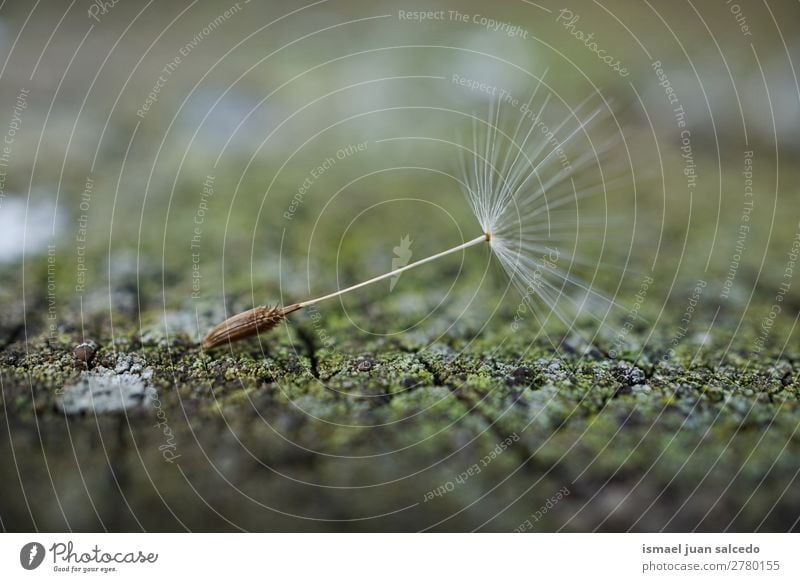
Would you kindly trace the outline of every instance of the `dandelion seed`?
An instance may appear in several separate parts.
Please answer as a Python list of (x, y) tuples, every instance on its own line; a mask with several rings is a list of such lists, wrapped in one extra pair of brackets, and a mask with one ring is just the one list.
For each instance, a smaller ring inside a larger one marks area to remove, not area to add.
[[(588, 131), (607, 116), (600, 106), (586, 114), (589, 99), (551, 125), (545, 124), (551, 95), (532, 108), (540, 83), (533, 92), (526, 105), (517, 111), (513, 131), (507, 132), (501, 129), (508, 125), (499, 105), (492, 103), (486, 121), (473, 116), (472, 147), (462, 146), (460, 165), (462, 188), (480, 227), (480, 235), (457, 246), (332, 293), (284, 307), (258, 307), (233, 316), (212, 329), (202, 341), (206, 349), (262, 333), (278, 325), (290, 313), (389, 278), (395, 281), (401, 273), (477, 245), (487, 244), (536, 317), (536, 302), (569, 326), (564, 304), (577, 314), (598, 301), (607, 306), (614, 304), (571, 272), (575, 264), (591, 264), (573, 250), (581, 228), (580, 200), (608, 191), (610, 184), (601, 173), (579, 188), (578, 179), (588, 168), (599, 168), (600, 158), (619, 141), (612, 138), (598, 144), (588, 138)], [(593, 309), (589, 313), (599, 320)], [(577, 148), (577, 155), (569, 155)]]

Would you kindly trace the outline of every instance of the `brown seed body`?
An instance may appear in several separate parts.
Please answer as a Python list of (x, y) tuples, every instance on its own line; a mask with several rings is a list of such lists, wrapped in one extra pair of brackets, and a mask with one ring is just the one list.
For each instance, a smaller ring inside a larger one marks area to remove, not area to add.
[(289, 314), (299, 309), (330, 299), (337, 297), (396, 275), (405, 271), (433, 261), (442, 257), (491, 240), (491, 234), (487, 232), (474, 239), (454, 247), (354, 285), (316, 298), (293, 304), (283, 308), (279, 307), (260, 306), (236, 315), (213, 328), (203, 340), (202, 345), (205, 349), (213, 348), (221, 344), (240, 340), (269, 330), (277, 325)]
[(209, 349), (225, 343), (237, 341), (268, 331), (277, 325), (289, 314), (301, 308), (300, 304), (294, 304), (284, 308), (276, 306), (260, 306), (235, 315), (216, 326), (205, 336), (202, 343), (203, 349)]

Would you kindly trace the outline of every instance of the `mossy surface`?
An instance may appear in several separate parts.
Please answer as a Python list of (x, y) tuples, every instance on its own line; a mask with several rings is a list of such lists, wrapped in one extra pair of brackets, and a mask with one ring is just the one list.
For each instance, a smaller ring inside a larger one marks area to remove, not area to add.
[[(512, 530), (520, 528), (539, 530), (784, 530), (794, 528), (800, 502), (795, 484), (799, 448), (797, 346), (776, 341), (790, 330), (775, 329), (776, 342), (755, 359), (745, 328), (732, 341), (723, 335), (696, 336), (665, 357), (669, 337), (654, 337), (637, 358), (608, 357), (600, 340), (591, 348), (574, 332), (553, 348), (554, 335), (510, 334), (502, 320), (478, 333), (468, 327), (452, 329), (432, 342), (412, 333), (383, 336), (356, 334), (349, 319), (335, 305), (319, 318), (298, 314), (288, 326), (257, 339), (205, 353), (197, 346), (196, 333), (170, 330), (171, 313), (158, 325), (139, 329), (138, 319), (116, 314), (113, 337), (99, 324), (84, 332), (100, 345), (87, 371), (71, 351), (81, 340), (75, 330), (61, 329), (54, 335), (29, 314), (21, 333), (22, 317), (7, 311), (2, 325), (7, 340), (0, 357), (4, 406), (0, 514), (6, 529), (214, 530), (219, 529), (272, 530)], [(117, 412), (65, 414), (59, 404), (62, 392), (83, 374), (143, 378), (151, 397)], [(399, 323), (388, 299), (387, 314), (372, 321), (375, 326)], [(559, 490), (570, 492), (542, 514), (541, 507)], [(203, 329), (212, 322), (210, 314), (198, 320)], [(320, 346), (320, 329), (332, 340)]]

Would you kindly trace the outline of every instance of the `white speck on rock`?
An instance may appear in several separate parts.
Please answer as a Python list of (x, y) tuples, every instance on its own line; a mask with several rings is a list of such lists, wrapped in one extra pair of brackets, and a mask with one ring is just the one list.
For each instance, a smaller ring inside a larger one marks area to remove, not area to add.
[(58, 402), (58, 406), (65, 414), (78, 414), (86, 412), (102, 413), (115, 413), (133, 409), (149, 407), (156, 393), (149, 381), (153, 373), (152, 368), (145, 368), (142, 359), (132, 354), (120, 354), (117, 359), (117, 364), (114, 370), (100, 366), (91, 371), (84, 371), (77, 380), (65, 386), (61, 397)]
[(148, 368), (145, 368), (145, 361), (140, 357), (133, 354), (118, 354), (114, 372), (118, 374), (126, 373), (141, 375), (143, 378), (148, 379), (152, 376), (152, 369)]

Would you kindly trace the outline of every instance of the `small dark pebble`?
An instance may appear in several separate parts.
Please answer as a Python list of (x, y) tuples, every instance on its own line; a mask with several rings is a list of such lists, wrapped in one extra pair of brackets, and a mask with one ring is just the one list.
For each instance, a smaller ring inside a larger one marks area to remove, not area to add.
[(77, 345), (74, 349), (73, 353), (76, 359), (83, 364), (88, 366), (94, 358), (98, 348), (98, 346), (94, 341), (90, 340)]

